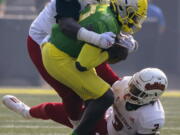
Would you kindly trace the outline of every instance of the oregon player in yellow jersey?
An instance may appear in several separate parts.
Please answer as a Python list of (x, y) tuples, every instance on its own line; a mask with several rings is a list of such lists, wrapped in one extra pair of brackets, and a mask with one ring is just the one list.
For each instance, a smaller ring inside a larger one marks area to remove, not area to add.
[[(108, 49), (101, 49), (94, 46), (84, 42), (69, 38), (59, 25), (54, 25), (52, 29), (52, 33), (50, 37), (49, 42), (45, 43), (42, 48), (43, 62), (48, 72), (57, 80), (69, 87), (73, 90), (88, 104), (80, 123), (74, 131), (73, 134), (82, 135), (88, 135), (97, 121), (104, 113), (109, 106), (113, 103), (114, 97), (109, 85), (96, 75), (94, 67), (111, 58), (112, 52), (112, 47)], [(79, 38), (86, 38), (87, 31), (82, 28), (84, 27), (100, 34), (104, 32), (111, 31), (117, 34), (121, 31), (132, 33), (138, 28), (140, 28), (143, 21), (146, 16), (147, 6), (147, 0), (123, 0), (117, 1), (113, 0), (110, 5), (105, 5), (101, 4), (97, 5), (92, 5), (86, 8), (82, 12), (78, 23), (82, 26), (78, 33)], [(120, 53), (124, 53), (124, 55), (127, 55), (126, 49), (122, 48)], [(125, 57), (122, 55), (119, 59), (123, 59)], [(93, 32), (89, 34), (95, 36)]]

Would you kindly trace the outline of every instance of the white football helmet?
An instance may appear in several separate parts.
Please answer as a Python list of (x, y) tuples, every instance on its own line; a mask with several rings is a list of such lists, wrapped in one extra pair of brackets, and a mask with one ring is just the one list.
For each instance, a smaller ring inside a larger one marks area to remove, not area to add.
[(167, 78), (164, 72), (157, 68), (146, 68), (134, 74), (128, 85), (129, 85), (127, 92), (124, 96), (126, 101), (132, 104), (141, 105), (152, 103), (155, 101), (157, 101), (162, 94), (167, 88), (168, 82)]
[(142, 24), (145, 20), (147, 16), (148, 1), (146, 0), (110, 0), (114, 11), (117, 13), (117, 17), (119, 21), (122, 25), (122, 31), (125, 32), (132, 34), (141, 29), (142, 25)]

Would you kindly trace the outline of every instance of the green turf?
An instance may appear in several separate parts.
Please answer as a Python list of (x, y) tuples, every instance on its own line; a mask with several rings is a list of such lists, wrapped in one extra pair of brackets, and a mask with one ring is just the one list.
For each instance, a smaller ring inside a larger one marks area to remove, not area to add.
[[(31, 120), (26, 120), (14, 113), (5, 108), (1, 103), (0, 105), (0, 135), (67, 135), (70, 133), (71, 129), (65, 127), (57, 123), (53, 122), (49, 120), (44, 121), (35, 119)], [(165, 109), (166, 115), (166, 123), (164, 127), (161, 132), (162, 135), (180, 135), (180, 107), (179, 109), (180, 98), (176, 98), (164, 97), (161, 99)], [(61, 100), (56, 96), (54, 95), (14, 95), (16, 96), (26, 103), (31, 106), (36, 105), (43, 102), (57, 102)], [(1, 99), (3, 95), (0, 95)]]

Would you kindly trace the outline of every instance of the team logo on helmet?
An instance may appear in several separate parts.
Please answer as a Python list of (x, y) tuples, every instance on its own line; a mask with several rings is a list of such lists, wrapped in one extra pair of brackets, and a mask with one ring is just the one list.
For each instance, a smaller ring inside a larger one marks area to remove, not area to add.
[(155, 84), (151, 84), (149, 83), (145, 85), (146, 90), (151, 90), (156, 89), (163, 90), (161, 91), (165, 90), (165, 85), (158, 82), (153, 83)]

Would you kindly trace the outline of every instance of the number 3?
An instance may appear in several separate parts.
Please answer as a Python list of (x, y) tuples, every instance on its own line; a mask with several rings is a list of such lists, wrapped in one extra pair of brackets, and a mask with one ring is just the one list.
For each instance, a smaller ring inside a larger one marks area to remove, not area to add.
[(154, 124), (154, 128), (155, 127), (152, 131), (154, 132), (158, 130), (159, 128), (159, 124)]

